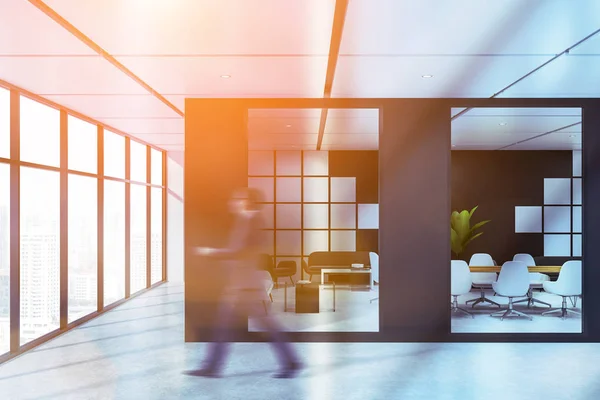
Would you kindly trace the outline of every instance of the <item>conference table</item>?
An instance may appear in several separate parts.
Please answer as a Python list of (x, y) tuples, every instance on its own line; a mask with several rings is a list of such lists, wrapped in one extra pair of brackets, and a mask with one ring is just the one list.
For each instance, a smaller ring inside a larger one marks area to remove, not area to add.
[[(543, 273), (560, 273), (561, 267), (563, 266), (528, 266), (529, 272), (536, 273), (534, 272)], [(500, 272), (502, 267), (503, 266), (469, 266), (471, 272)]]

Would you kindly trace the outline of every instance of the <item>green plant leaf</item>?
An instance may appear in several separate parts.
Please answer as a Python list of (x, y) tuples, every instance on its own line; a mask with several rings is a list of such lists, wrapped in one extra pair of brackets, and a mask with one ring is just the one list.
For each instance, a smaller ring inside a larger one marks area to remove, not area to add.
[(479, 206), (475, 206), (469, 213), (469, 218), (471, 218), (473, 214), (476, 210), (478, 207)]
[(466, 247), (470, 242), (483, 234), (483, 232), (480, 232), (470, 238), (465, 242), (464, 247)]
[(475, 231), (490, 222), (492, 221), (488, 220), (479, 222), (471, 227), (471, 217), (478, 208), (478, 206), (476, 206), (469, 211), (465, 210), (459, 212), (454, 210), (451, 214), (451, 247), (453, 252), (458, 255), (462, 253), (470, 242), (480, 236), (483, 232), (476, 233)]
[(460, 215), (457, 211), (453, 211), (451, 215), (451, 226), (452, 228), (456, 228), (458, 224), (458, 220), (460, 219)]
[(459, 239), (463, 244), (470, 236), (470, 220), (469, 211), (463, 210), (459, 215), (457, 222), (457, 224), (454, 229), (456, 230), (459, 237)]
[(471, 232), (473, 232), (477, 229), (490, 222), (492, 220), (484, 220), (486, 221), (482, 221), (476, 224), (471, 228)]
[(451, 228), (451, 249), (457, 256), (458, 254), (462, 253), (463, 247), (462, 249), (462, 244), (459, 240), (458, 234), (455, 230)]

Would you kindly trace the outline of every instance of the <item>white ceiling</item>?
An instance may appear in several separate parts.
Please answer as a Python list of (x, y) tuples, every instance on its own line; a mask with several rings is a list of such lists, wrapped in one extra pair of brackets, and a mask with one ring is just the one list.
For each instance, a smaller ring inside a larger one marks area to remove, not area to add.
[[(283, 1), (279, 0), (48, 0), (44, 3), (183, 112), (185, 97), (323, 97), (336, 0)], [(332, 97), (489, 97), (600, 28), (600, 0), (528, 0), (452, 0), (349, 0), (332, 92)], [(183, 119), (180, 115), (33, 5), (37, 0), (0, 0), (0, 78), (170, 151), (183, 151)], [(502, 93), (500, 97), (598, 97), (600, 93), (600, 33)], [(453, 141), (458, 148), (497, 148), (576, 122), (577, 114), (517, 116), (520, 110), (504, 111), (507, 126), (498, 125), (500, 110), (494, 115), (480, 115), (473, 109), (453, 122)], [(315, 149), (321, 110), (302, 113), (253, 115), (250, 119), (251, 148), (300, 148)], [(365, 109), (341, 116), (342, 111), (329, 110), (321, 149), (378, 148), (378, 116)], [(565, 132), (557, 132), (510, 148), (576, 148), (580, 143), (580, 125)]]
[[(541, 150), (581, 150), (582, 137), (581, 120), (581, 109), (572, 108), (476, 108), (468, 111), (452, 121), (452, 145), (454, 150)], [(453, 109), (451, 113), (455, 115), (459, 109)]]

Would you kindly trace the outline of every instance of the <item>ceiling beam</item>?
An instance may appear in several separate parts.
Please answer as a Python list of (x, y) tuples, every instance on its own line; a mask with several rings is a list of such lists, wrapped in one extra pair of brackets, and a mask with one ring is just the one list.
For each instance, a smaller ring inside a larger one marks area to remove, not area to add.
[[(336, 0), (330, 45), (327, 68), (323, 98), (330, 98), (339, 55), (339, 51), (341, 43), (348, 5), (349, 0)], [(328, 109), (322, 109), (320, 119), (317, 145), (316, 150), (320, 150), (322, 144), (327, 117), (328, 113)]]
[(127, 68), (101, 47), (93, 41), (41, 0), (27, 0), (33, 5), (64, 28), (70, 33), (89, 47), (102, 57), (128, 76), (150, 93), (180, 116), (183, 117), (184, 113), (160, 94), (144, 81)]

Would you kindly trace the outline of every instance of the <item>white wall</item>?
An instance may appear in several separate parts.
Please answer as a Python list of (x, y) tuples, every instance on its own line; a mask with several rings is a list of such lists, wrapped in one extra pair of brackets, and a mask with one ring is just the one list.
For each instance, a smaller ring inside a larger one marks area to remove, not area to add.
[(184, 281), (184, 257), (183, 202), (183, 152), (167, 152), (167, 181), (168, 185), (167, 202), (167, 267), (168, 281), (178, 283)]

